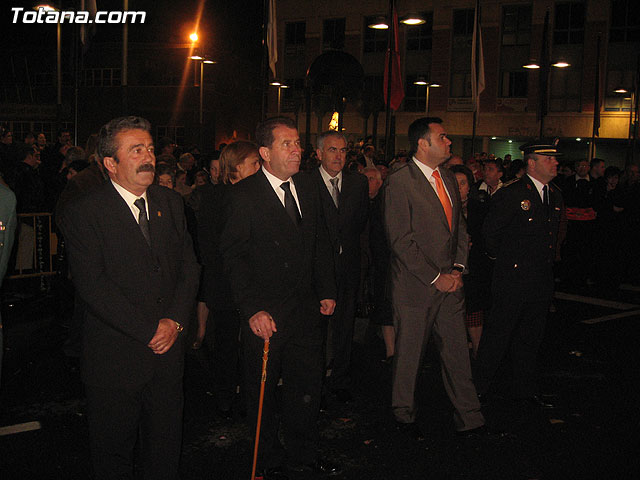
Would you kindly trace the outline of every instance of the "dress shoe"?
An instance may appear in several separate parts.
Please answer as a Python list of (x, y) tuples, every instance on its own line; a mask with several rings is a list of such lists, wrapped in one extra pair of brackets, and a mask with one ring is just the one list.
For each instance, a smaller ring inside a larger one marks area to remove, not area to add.
[(353, 401), (353, 397), (349, 390), (345, 389), (337, 389), (332, 391), (332, 393), (339, 402), (344, 403), (350, 403)]
[(390, 355), (392, 356), (388, 356), (384, 359), (382, 361), (383, 364), (388, 365), (390, 366), (393, 362), (394, 355)]
[(415, 441), (420, 442), (425, 440), (425, 436), (418, 426), (414, 423), (408, 423), (396, 422), (397, 429), (402, 433), (410, 438)]
[(456, 434), (457, 437), (464, 440), (493, 440), (503, 438), (508, 435), (504, 432), (500, 432), (489, 429), (486, 425), (482, 425), (473, 429), (461, 431), (457, 431)]
[(338, 475), (342, 473), (342, 470), (341, 466), (327, 459), (328, 458), (319, 457), (312, 463), (296, 465), (291, 467), (290, 466), (291, 470), (298, 472), (311, 471), (317, 474), (322, 474), (330, 476)]
[(256, 473), (255, 480), (289, 480), (289, 477), (287, 476), (283, 467), (279, 466), (280, 467), (276, 467), (265, 469), (258, 473)]

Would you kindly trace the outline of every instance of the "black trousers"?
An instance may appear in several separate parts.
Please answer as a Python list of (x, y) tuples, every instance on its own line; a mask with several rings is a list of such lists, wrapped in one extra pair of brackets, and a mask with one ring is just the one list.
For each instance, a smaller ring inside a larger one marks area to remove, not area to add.
[[(289, 464), (301, 464), (313, 462), (317, 455), (319, 436), (317, 422), (319, 413), (323, 368), (322, 338), (319, 318), (311, 322), (305, 321), (305, 327), (298, 325), (285, 325), (278, 315), (273, 315), (278, 329), (270, 341), (259, 447), (258, 470)], [(243, 323), (242, 336), (245, 390), (247, 405), (247, 418), (252, 436), (255, 432), (260, 389), (264, 341), (253, 333), (248, 327), (248, 323)], [(278, 435), (280, 421), (283, 428), (284, 447), (280, 442)], [(281, 395), (277, 394), (276, 387), (281, 377), (283, 382)], [(304, 309), (300, 309), (297, 316), (304, 316)], [(319, 305), (318, 311), (311, 315), (319, 317)]]
[(504, 358), (509, 354), (512, 363), (513, 379), (513, 395), (517, 398), (531, 397), (537, 393), (537, 361), (538, 353), (543, 337), (552, 294), (553, 279), (550, 272), (547, 281), (533, 284), (528, 288), (517, 286), (512, 290), (493, 285), (493, 302), (489, 317), (485, 321), (474, 370), (474, 380), (478, 394), (486, 394)]
[(204, 342), (208, 352), (208, 360), (213, 376), (213, 386), (219, 408), (226, 410), (232, 407), (233, 398), (240, 380), (239, 356), (240, 352), (240, 314), (236, 309), (218, 310), (210, 308)]
[(332, 365), (332, 371), (328, 384), (329, 388), (333, 390), (350, 388), (351, 384), (350, 370), (351, 366), (351, 355), (354, 330), (357, 290), (357, 286), (349, 286), (343, 281), (338, 286), (338, 296), (334, 313), (328, 320), (327, 351), (327, 362)]
[(177, 480), (182, 438), (183, 385), (182, 378), (164, 378), (158, 375), (147, 384), (137, 389), (121, 389), (89, 385), (85, 385), (87, 397), (90, 440), (92, 464), (96, 480), (134, 479), (134, 448), (139, 438), (140, 444), (140, 458), (137, 463), (142, 467), (144, 479), (160, 479)]

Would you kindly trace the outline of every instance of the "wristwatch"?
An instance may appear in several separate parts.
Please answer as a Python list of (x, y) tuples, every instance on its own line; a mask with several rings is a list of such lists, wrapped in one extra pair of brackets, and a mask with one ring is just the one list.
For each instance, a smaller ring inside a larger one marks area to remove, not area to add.
[(183, 331), (184, 329), (183, 325), (176, 321), (176, 329), (178, 332), (179, 333)]

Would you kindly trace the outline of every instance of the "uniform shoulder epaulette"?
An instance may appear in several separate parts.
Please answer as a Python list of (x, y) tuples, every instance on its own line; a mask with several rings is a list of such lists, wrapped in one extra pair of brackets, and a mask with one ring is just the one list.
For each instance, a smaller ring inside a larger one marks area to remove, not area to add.
[(553, 182), (550, 182), (552, 186), (553, 187), (558, 190), (558, 191), (562, 193), (562, 189), (555, 181), (551, 181)]
[(513, 184), (521, 180), (521, 178), (516, 177), (504, 183), (503, 184), (501, 188), (503, 188)]

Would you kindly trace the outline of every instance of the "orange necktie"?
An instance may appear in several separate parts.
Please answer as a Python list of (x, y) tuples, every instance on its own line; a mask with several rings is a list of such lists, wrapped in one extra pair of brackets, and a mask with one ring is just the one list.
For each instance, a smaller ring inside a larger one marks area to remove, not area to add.
[(449, 198), (446, 191), (442, 180), (440, 174), (438, 170), (434, 170), (432, 174), (433, 178), (435, 179), (436, 185), (437, 194), (444, 210), (450, 229), (452, 231), (452, 206)]

